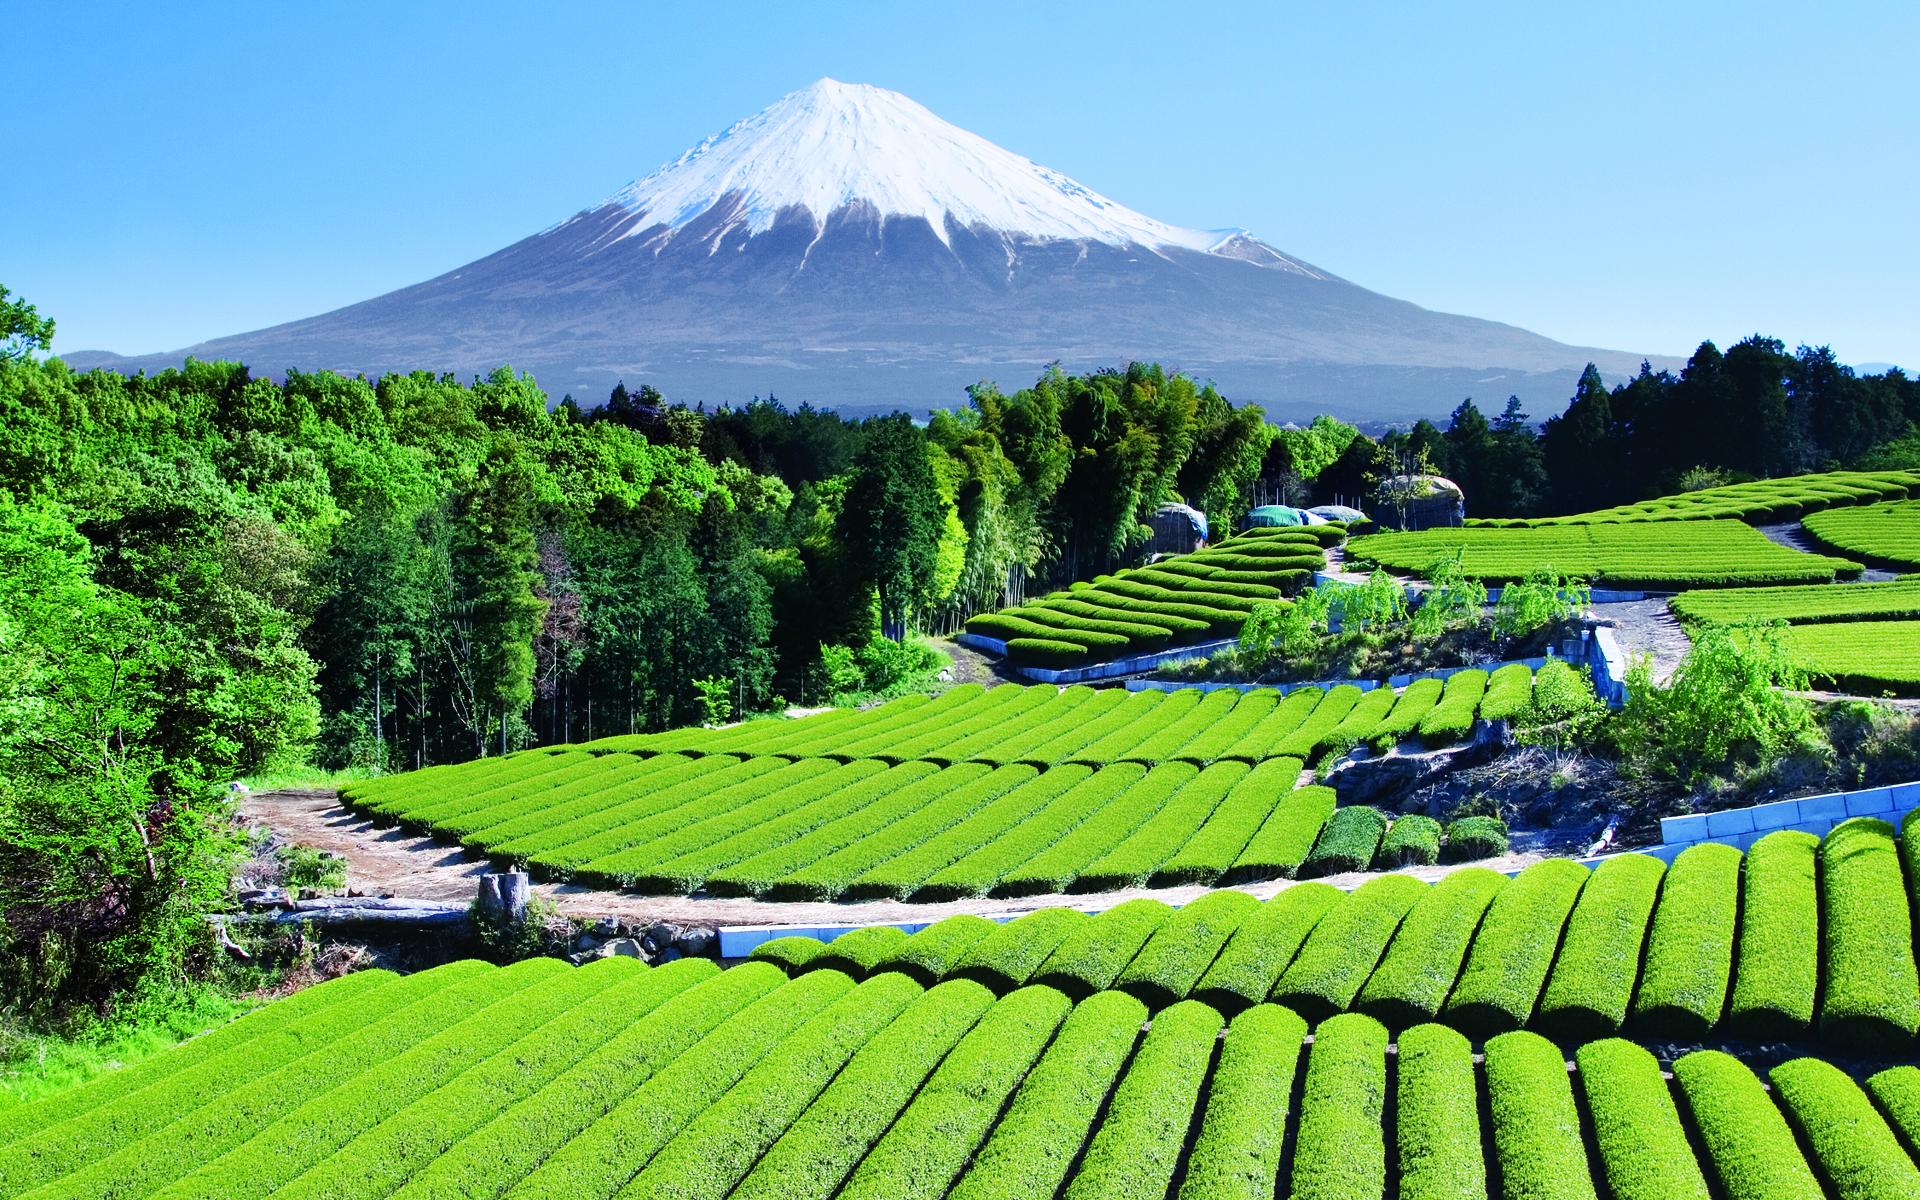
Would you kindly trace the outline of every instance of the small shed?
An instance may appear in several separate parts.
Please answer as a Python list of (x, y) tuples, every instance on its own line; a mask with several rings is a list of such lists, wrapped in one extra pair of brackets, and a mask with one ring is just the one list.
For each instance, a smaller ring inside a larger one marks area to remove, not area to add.
[(1152, 534), (1147, 550), (1149, 556), (1191, 553), (1206, 546), (1209, 533), (1208, 521), (1204, 513), (1185, 504), (1169, 502), (1157, 507), (1148, 521)]
[(1382, 481), (1376, 493), (1377, 504), (1376, 517), (1383, 523), (1409, 530), (1462, 526), (1464, 522), (1464, 492), (1454, 481), (1435, 475), (1397, 475)]

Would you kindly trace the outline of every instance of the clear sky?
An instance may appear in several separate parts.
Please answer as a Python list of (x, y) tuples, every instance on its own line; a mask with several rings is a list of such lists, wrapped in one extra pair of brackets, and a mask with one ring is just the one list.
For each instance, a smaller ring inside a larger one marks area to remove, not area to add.
[(1373, 289), (1430, 307), (1508, 321), (1568, 342), (1679, 355), (1707, 336), (1726, 344), (1754, 331), (1833, 347), (1845, 361), (1920, 364), (1920, 108), (1911, 82), (1920, 18), (1913, 0), (1472, 4), (856, 3), (259, 3), (255, 3), (13, 5), (0, 40), (0, 74), (12, 112), (0, 193), (0, 280), (60, 322), (56, 348), (152, 352), (313, 314), (424, 279), (481, 256), (588, 206), (708, 135), (822, 75), (899, 89), (948, 119), (1159, 219), (1196, 227), (1244, 226), (1272, 244)]

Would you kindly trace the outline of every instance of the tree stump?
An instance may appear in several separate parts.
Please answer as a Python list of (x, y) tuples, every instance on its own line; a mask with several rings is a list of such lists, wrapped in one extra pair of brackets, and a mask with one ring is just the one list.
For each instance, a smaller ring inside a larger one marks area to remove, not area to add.
[(505, 926), (517, 926), (524, 921), (531, 893), (529, 875), (524, 872), (490, 873), (480, 879), (476, 907), (483, 916), (489, 917)]

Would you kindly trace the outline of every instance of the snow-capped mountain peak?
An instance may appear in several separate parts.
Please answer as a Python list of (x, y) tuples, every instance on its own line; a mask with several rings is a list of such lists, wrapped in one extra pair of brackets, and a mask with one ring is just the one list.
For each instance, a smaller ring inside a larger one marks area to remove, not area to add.
[(1196, 230), (1169, 225), (1127, 208), (1058, 173), (949, 123), (899, 92), (823, 78), (720, 133), (618, 193), (608, 201), (634, 214), (624, 233), (630, 236), (664, 224), (670, 232), (692, 223), (729, 195), (737, 198), (736, 223), (753, 235), (768, 230), (782, 211), (804, 207), (819, 223), (843, 207), (865, 203), (881, 218), (923, 217), (944, 243), (949, 240), (948, 223), (1039, 239), (1066, 239), (1219, 252), (1236, 242), (1252, 242), (1243, 230)]

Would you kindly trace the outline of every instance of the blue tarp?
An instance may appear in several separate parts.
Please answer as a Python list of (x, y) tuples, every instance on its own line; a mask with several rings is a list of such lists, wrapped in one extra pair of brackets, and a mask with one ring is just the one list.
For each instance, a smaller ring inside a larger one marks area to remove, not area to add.
[(1254, 508), (1247, 514), (1244, 524), (1246, 528), (1297, 526), (1305, 523), (1303, 511), (1284, 505), (1267, 505)]
[(1350, 522), (1365, 520), (1365, 514), (1359, 510), (1347, 506), (1337, 505), (1316, 506), (1309, 511), (1330, 521)]

